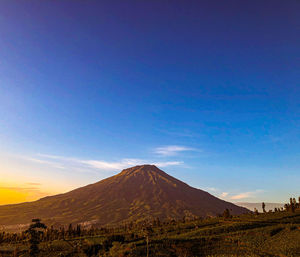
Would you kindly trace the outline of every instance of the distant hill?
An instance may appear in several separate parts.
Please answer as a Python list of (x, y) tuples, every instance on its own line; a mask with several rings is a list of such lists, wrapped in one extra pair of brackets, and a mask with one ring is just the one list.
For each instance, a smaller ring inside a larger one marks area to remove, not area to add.
[(116, 175), (87, 186), (76, 189), (67, 193), (43, 198), (34, 202), (10, 205), (0, 206), (0, 225), (11, 225), (28, 223), (33, 218), (37, 217), (52, 224), (61, 224), (78, 223), (106, 225), (111, 224), (119, 224), (123, 222), (137, 221), (152, 217), (158, 217), (161, 219), (174, 218), (178, 219), (184, 216), (213, 216), (223, 212), (227, 207), (232, 214), (241, 214), (249, 211), (247, 209), (219, 199), (204, 191), (192, 187), (182, 182), (167, 174), (153, 165), (143, 165), (126, 169)]
[[(255, 208), (260, 212), (262, 212), (262, 201), (261, 203), (257, 203), (241, 202), (234, 203), (239, 206), (244, 207), (252, 211), (254, 211), (254, 207)], [(274, 210), (274, 208), (279, 208), (284, 207), (284, 204), (282, 203), (271, 203), (265, 202), (265, 211)]]

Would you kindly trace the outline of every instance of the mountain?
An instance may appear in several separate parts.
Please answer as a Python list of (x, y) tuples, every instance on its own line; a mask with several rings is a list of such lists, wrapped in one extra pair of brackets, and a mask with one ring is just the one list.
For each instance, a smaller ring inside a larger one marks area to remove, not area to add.
[(32, 218), (40, 218), (44, 221), (53, 224), (59, 224), (80, 223), (89, 224), (96, 223), (100, 225), (115, 224), (132, 221), (137, 221), (152, 217), (159, 217), (160, 219), (173, 218), (181, 218), (184, 216), (213, 216), (223, 212), (226, 208), (230, 209), (232, 214), (239, 214), (250, 211), (247, 209), (219, 199), (204, 191), (192, 187), (182, 182), (167, 174), (153, 165), (142, 165), (126, 169), (116, 175), (100, 181), (96, 183), (85, 186), (66, 193), (48, 197), (32, 202), (10, 205), (0, 206), (0, 225), (9, 225), (22, 224), (30, 222)]
[[(241, 202), (237, 202), (236, 205), (247, 208), (248, 209), (254, 211), (255, 207), (259, 212), (263, 212), (262, 207), (262, 203), (257, 203)], [(284, 207), (284, 203), (271, 203), (265, 202), (265, 211), (274, 210), (274, 208), (282, 208)]]

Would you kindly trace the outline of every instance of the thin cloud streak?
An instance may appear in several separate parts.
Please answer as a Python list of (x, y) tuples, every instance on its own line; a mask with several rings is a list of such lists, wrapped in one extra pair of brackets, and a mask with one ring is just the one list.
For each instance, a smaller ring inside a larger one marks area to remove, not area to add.
[(264, 192), (264, 190), (261, 190), (260, 189), (253, 191), (249, 192), (245, 192), (231, 196), (230, 199), (234, 200), (238, 200), (248, 198), (255, 198), (257, 194)]
[(188, 151), (196, 151), (196, 149), (184, 146), (172, 145), (167, 146), (159, 147), (155, 148), (154, 152), (159, 155), (164, 156), (172, 156), (176, 155), (181, 152)]
[[(32, 162), (44, 165), (46, 165), (50, 166), (54, 168), (61, 169), (65, 169), (65, 167), (59, 163), (55, 162), (54, 162), (47, 160), (36, 158), (24, 156), (21, 156), (21, 157), (23, 160)], [(44, 157), (46, 157), (45, 155)]]
[(4, 186), (0, 186), (0, 190), (3, 189), (11, 190), (20, 191), (37, 191), (40, 189), (36, 187), (12, 187)]
[(117, 162), (111, 162), (96, 160), (76, 160), (77, 162), (88, 165), (93, 168), (99, 169), (102, 170), (118, 170), (126, 168), (129, 166), (133, 166), (143, 164), (145, 161), (138, 159), (122, 159), (121, 161)]
[(150, 163), (156, 166), (161, 167), (174, 166), (181, 165), (185, 162), (181, 161), (175, 161), (171, 162), (164, 162)]
[[(202, 190), (205, 190), (209, 192), (216, 192), (219, 190), (217, 188), (213, 187), (203, 187)], [(201, 189), (200, 187), (199, 189)]]
[(127, 168), (130, 166), (134, 166), (138, 165), (149, 164), (155, 165), (159, 167), (163, 167), (180, 165), (184, 163), (179, 161), (169, 162), (150, 162), (145, 160), (137, 159), (123, 159), (122, 161), (118, 162), (109, 162), (92, 160), (82, 161), (78, 161), (81, 163), (89, 165), (94, 168), (104, 170), (118, 170), (122, 169)]
[(254, 199), (261, 193), (265, 192), (265, 190), (259, 189), (253, 191), (249, 191), (245, 192), (236, 193), (225, 191), (221, 191), (220, 189), (212, 187), (207, 187), (203, 189), (205, 189), (209, 192), (213, 192), (212, 193), (217, 195), (220, 198), (228, 201), (233, 200), (247, 199), (248, 198)]
[(229, 193), (227, 192), (222, 192), (220, 196), (221, 197), (225, 198), (226, 197), (227, 197)]
[[(119, 160), (121, 161), (110, 162), (102, 160), (85, 160), (77, 158), (73, 158), (61, 156), (53, 155), (41, 154), (37, 155), (45, 159), (30, 158), (26, 158), (26, 160), (48, 165), (57, 165), (62, 166), (65, 170), (69, 167), (80, 166), (87, 169), (87, 171), (90, 169), (105, 171), (112, 171), (121, 170), (128, 167), (133, 166), (147, 164), (151, 164), (160, 167), (174, 166), (181, 165), (185, 162), (181, 161), (175, 161), (155, 162), (147, 160), (130, 158), (126, 158)], [(56, 160), (54, 162), (48, 160)]]

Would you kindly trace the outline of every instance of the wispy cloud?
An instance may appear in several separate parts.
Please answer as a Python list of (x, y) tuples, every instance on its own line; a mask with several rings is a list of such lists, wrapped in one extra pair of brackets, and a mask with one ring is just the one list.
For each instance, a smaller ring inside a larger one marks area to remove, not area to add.
[(158, 166), (159, 167), (175, 166), (180, 165), (181, 165), (185, 162), (182, 161), (175, 161), (171, 162), (155, 162), (151, 164)]
[(253, 202), (253, 200), (261, 198), (262, 195), (261, 194), (265, 192), (267, 192), (266, 191), (262, 189), (258, 189), (250, 191), (242, 192), (236, 191), (236, 189), (230, 188), (222, 188), (212, 187), (214, 186), (208, 187), (203, 186), (199, 188), (203, 190), (204, 190), (214, 195), (219, 198), (223, 199), (227, 201), (232, 201), (234, 202), (238, 200), (245, 199), (251, 199)]
[(228, 196), (229, 193), (227, 192), (222, 192), (220, 196), (220, 197), (224, 198)]
[(237, 200), (249, 198), (255, 198), (257, 194), (264, 192), (264, 190), (259, 189), (257, 190), (248, 192), (244, 192), (231, 196), (230, 199), (235, 200)]
[(0, 186), (0, 189), (14, 190), (17, 191), (29, 191), (27, 192), (31, 191), (29, 192), (33, 191), (37, 191), (40, 189), (36, 187), (12, 187), (4, 186)]
[[(43, 159), (39, 158), (35, 158), (26, 156), (21, 156), (21, 158), (27, 161), (33, 162), (35, 163), (42, 164), (50, 166), (54, 168), (60, 169), (64, 169), (65, 167), (59, 163)], [(46, 156), (42, 156), (48, 158), (50, 157), (46, 155), (45, 155)]]
[(144, 160), (136, 159), (122, 159), (121, 161), (115, 162), (110, 162), (98, 160), (75, 160), (79, 163), (89, 165), (90, 167), (102, 170), (118, 170), (132, 166), (144, 164), (145, 162)]
[(163, 156), (172, 156), (176, 155), (180, 152), (189, 151), (196, 151), (196, 149), (190, 147), (175, 145), (170, 145), (168, 146), (164, 146), (155, 148), (154, 151), (157, 154)]
[(123, 159), (117, 162), (112, 162), (93, 160), (76, 160), (82, 164), (86, 164), (94, 168), (102, 170), (118, 170), (126, 168), (133, 166), (145, 164), (150, 164), (155, 165), (159, 167), (175, 166), (183, 164), (183, 162), (182, 161), (178, 161), (154, 162), (148, 160), (136, 159)]
[(225, 191), (221, 191), (221, 189), (213, 187), (204, 187), (203, 189), (216, 195), (220, 198), (227, 200), (237, 200), (251, 198), (255, 198), (261, 193), (265, 192), (265, 191), (261, 189), (256, 189), (258, 190), (244, 192), (236, 193)]
[(214, 192), (214, 193), (218, 191), (218, 189), (214, 187), (203, 187), (202, 190), (205, 190), (210, 192)]
[(98, 160), (90, 159), (86, 160), (78, 158), (60, 156), (54, 155), (42, 154), (38, 154), (40, 159), (36, 158), (25, 158), (29, 161), (37, 162), (37, 163), (55, 166), (62, 167), (66, 169), (69, 167), (74, 167), (78, 166), (87, 171), (91, 169), (95, 170), (108, 171), (117, 171), (132, 166), (146, 164), (152, 164), (159, 167), (176, 166), (184, 163), (181, 161), (172, 161), (158, 162), (141, 159), (128, 158), (124, 158), (118, 161), (110, 161)]

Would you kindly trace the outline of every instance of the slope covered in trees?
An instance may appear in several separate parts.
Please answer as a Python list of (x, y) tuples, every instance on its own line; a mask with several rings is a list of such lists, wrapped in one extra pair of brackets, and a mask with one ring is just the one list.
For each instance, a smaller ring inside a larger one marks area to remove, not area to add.
[[(258, 256), (299, 256), (300, 250), (300, 209), (279, 211), (275, 212), (259, 213), (250, 213), (237, 216), (233, 216), (226, 211), (222, 217), (200, 218), (189, 220), (171, 220), (167, 222), (162, 222), (158, 219), (144, 221), (140, 224), (132, 223), (112, 228), (96, 228), (84, 229), (79, 226), (70, 225), (56, 229), (52, 227), (43, 230), (38, 245), (32, 241), (32, 234), (25, 232), (17, 234), (7, 233), (0, 233), (0, 256), (30, 256), (30, 252), (35, 249), (35, 256), (76, 256), (81, 257), (90, 256), (130, 256), (134, 257), (143, 256), (183, 256), (187, 257), (198, 256)], [(36, 228), (39, 221), (33, 220), (32, 228)]]

